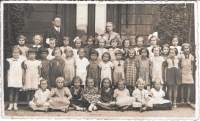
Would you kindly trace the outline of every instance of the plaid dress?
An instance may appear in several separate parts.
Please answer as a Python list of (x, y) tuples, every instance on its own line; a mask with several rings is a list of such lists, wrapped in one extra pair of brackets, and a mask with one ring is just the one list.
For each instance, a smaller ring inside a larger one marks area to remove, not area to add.
[(41, 59), (42, 68), (41, 69), (41, 77), (45, 79), (49, 82), (49, 73), (50, 65), (50, 61), (46, 59)]
[(137, 64), (137, 60), (135, 59), (131, 59), (129, 58), (125, 60), (124, 64), (125, 74), (126, 86), (135, 86), (136, 84), (137, 68), (136, 70)]

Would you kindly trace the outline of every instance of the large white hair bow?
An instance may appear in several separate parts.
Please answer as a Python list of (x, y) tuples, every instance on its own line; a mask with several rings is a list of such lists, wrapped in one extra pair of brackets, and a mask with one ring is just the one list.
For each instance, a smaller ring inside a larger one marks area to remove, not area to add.
[(79, 40), (79, 37), (77, 37), (73, 40), (74, 44), (78, 38)]
[(153, 36), (159, 37), (158, 36), (158, 32), (154, 32), (154, 33), (149, 35), (148, 39), (149, 39)]

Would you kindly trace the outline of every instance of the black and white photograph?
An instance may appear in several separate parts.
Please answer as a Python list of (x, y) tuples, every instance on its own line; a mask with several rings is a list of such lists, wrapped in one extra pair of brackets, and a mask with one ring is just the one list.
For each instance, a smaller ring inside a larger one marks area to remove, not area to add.
[(199, 68), (198, 47), (197, 2), (193, 1), (123, 1), (49, 1), (1, 1), (1, 8), (1, 110), (1, 119), (22, 118), (81, 119), (113, 119), (117, 120), (134, 119), (163, 119), (195, 120), (199, 119)]

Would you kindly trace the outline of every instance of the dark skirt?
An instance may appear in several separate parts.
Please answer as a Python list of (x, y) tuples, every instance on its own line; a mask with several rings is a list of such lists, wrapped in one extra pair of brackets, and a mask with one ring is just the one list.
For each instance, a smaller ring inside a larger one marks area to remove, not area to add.
[(171, 68), (166, 68), (166, 85), (180, 85), (181, 83), (181, 70), (177, 68), (173, 67)]

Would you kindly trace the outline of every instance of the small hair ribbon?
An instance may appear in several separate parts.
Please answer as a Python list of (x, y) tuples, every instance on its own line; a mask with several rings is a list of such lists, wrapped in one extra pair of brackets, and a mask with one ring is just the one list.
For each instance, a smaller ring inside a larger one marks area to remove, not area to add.
[(74, 44), (78, 38), (79, 40), (79, 37), (77, 37), (73, 40)]
[(153, 36), (159, 37), (158, 36), (158, 32), (154, 32), (154, 33), (149, 35), (148, 39), (149, 39)]

